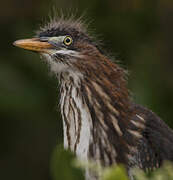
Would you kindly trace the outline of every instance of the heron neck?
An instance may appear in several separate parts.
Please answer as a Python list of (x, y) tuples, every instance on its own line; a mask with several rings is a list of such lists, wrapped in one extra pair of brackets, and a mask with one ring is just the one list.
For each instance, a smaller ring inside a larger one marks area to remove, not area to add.
[(61, 74), (60, 77), (60, 85), (61, 83), (60, 91), (61, 97), (60, 101), (62, 118), (63, 118), (64, 140), (64, 147), (69, 149), (77, 154), (80, 158), (84, 160), (88, 160), (89, 145), (92, 140), (91, 128), (93, 130), (93, 126), (90, 113), (81, 90), (82, 86), (81, 84), (82, 82), (82, 76), (83, 75), (71, 72), (69, 73)]
[(102, 162), (103, 165), (108, 166), (114, 163), (121, 163), (127, 162), (127, 157), (130, 153), (129, 147), (136, 146), (135, 138), (128, 138), (133, 136), (129, 134), (128, 130), (130, 126), (130, 122), (131, 112), (129, 107), (130, 103), (127, 95), (122, 90), (122, 94), (118, 92), (120, 92), (121, 87), (112, 86), (106, 86), (106, 83), (111, 84), (108, 79), (103, 79), (102, 81), (98, 78), (93, 79), (85, 77), (85, 78), (80, 74), (72, 72), (68, 72), (60, 75), (60, 82), (61, 86), (60, 90), (61, 98), (60, 102), (64, 128), (64, 144), (65, 148), (68, 148), (77, 154), (81, 158), (85, 160), (93, 159), (96, 161)]

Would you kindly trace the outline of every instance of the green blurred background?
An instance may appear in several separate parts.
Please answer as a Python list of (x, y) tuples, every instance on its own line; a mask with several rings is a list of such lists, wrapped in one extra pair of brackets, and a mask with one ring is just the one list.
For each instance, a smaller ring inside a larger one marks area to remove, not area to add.
[(45, 20), (53, 6), (57, 7), (58, 11), (75, 11), (79, 16), (84, 13), (86, 18), (93, 21), (90, 25), (90, 29), (93, 29), (94, 33), (102, 39), (105, 45), (105, 49), (120, 60), (123, 67), (129, 70), (129, 87), (132, 93), (133, 99), (137, 102), (153, 110), (173, 128), (173, 123), (172, 119), (173, 113), (173, 42), (173, 1), (165, 0), (86, 0), (19, 0), (7, 0), (1, 2), (0, 11), (0, 118), (1, 122), (0, 129), (0, 179), (12, 180), (47, 180), (51, 179), (50, 170), (50, 160), (55, 146), (62, 143), (62, 124), (60, 115), (58, 109), (58, 82), (49, 72), (47, 67), (39, 58), (37, 54), (13, 47), (12, 43), (17, 39), (33, 37), (34, 33)]

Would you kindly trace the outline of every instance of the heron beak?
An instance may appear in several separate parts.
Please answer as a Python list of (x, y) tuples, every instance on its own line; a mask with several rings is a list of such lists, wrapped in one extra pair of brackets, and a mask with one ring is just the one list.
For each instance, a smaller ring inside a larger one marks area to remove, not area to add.
[(18, 40), (13, 43), (13, 45), (18, 47), (21, 48), (28, 50), (34, 51), (37, 52), (46, 52), (46, 50), (52, 48), (53, 46), (47, 42), (42, 42), (38, 39), (40, 38), (30, 38), (32, 39), (28, 39)]

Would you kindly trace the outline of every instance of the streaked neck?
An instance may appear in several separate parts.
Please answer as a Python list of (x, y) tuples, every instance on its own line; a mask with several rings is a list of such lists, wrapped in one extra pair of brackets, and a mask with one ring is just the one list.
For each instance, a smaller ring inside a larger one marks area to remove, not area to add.
[(128, 129), (131, 127), (130, 116), (131, 118), (132, 114), (129, 108), (129, 101), (126, 90), (122, 91), (124, 87), (116, 87), (115, 85), (120, 83), (117, 82), (113, 84), (111, 81), (111, 78), (107, 78), (101, 80), (96, 77), (92, 79), (88, 77), (83, 78), (82, 74), (71, 72), (60, 74), (61, 90), (60, 88), (61, 98), (61, 111), (63, 119), (64, 127), (64, 144), (65, 148), (68, 148), (75, 152), (79, 157), (86, 160), (91, 159), (100, 162), (105, 166), (117, 163), (127, 163), (129, 157), (133, 159), (131, 150), (136, 148), (136, 136), (134, 139), (132, 135), (133, 131)]
[(92, 140), (91, 131), (92, 127), (92, 123), (91, 116), (89, 110), (82, 93), (81, 91), (82, 85), (81, 86), (82, 80), (82, 75), (80, 74), (75, 73), (75, 75), (72, 71), (67, 73), (62, 73), (60, 76), (61, 87), (60, 90), (61, 98), (60, 102), (61, 106), (61, 112), (63, 120), (64, 136), (64, 148), (68, 148), (74, 152), (81, 158), (88, 161), (88, 157), (89, 145)]

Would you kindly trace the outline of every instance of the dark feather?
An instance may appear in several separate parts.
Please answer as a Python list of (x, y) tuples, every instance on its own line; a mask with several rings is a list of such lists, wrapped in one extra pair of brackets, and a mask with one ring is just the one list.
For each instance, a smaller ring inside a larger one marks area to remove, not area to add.
[(143, 137), (138, 147), (140, 154), (140, 158), (143, 163), (143, 164), (146, 168), (153, 167), (151, 168), (160, 166), (163, 162), (163, 161), (168, 160), (173, 161), (173, 132), (156, 114), (149, 110), (139, 105), (134, 104), (133, 107), (136, 113), (141, 115), (145, 120), (145, 124), (146, 128), (145, 129), (142, 133)]

